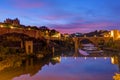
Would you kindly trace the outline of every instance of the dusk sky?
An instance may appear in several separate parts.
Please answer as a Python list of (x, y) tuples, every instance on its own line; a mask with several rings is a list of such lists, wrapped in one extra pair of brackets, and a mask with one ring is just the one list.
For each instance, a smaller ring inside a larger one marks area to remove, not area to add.
[(0, 0), (0, 22), (2, 22), (7, 18), (12, 18), (10, 19), (19, 18), (21, 24), (35, 26), (46, 26), (50, 28), (51, 29), (55, 29), (63, 33), (83, 32), (85, 32), (97, 30), (102, 30), (106, 29), (108, 30), (115, 29), (119, 29), (120, 31), (120, 0)]

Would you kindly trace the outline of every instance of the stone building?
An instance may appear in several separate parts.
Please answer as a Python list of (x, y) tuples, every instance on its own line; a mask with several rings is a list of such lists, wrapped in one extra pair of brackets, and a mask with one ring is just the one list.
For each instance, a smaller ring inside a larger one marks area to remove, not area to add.
[(18, 18), (12, 19), (7, 18), (4, 22), (5, 23), (10, 24), (14, 26), (19, 26), (20, 24), (20, 22)]

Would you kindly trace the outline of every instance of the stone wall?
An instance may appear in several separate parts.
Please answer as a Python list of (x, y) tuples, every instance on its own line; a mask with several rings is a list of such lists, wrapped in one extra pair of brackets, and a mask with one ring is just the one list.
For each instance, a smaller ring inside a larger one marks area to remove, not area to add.
[(39, 30), (30, 30), (18, 28), (10, 29), (12, 28), (1, 28), (0, 26), (0, 35), (8, 33), (20, 33), (28, 35), (30, 37), (39, 38), (43, 37), (43, 33)]

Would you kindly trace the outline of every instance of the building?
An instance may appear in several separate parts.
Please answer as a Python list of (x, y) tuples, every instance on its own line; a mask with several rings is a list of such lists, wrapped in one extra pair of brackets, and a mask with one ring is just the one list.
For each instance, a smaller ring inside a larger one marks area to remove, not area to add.
[(120, 31), (118, 30), (112, 30), (103, 34), (104, 37), (110, 37), (114, 39), (112, 40), (119, 40), (120, 38)]
[(19, 26), (20, 24), (20, 22), (18, 18), (12, 19), (7, 18), (4, 22), (4, 23), (9, 24), (15, 26)]
[(61, 38), (61, 36), (60, 32), (56, 32), (55, 34), (50, 37), (58, 38)]

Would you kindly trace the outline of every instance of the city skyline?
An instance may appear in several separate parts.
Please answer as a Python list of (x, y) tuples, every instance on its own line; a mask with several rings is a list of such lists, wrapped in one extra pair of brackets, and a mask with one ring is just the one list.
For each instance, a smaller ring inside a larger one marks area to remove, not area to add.
[(55, 29), (61, 32), (62, 33), (70, 33), (79, 32), (83, 32), (83, 33), (92, 31), (97, 30), (107, 30), (116, 29), (120, 30), (120, 20), (119, 22), (120, 16), (120, 10), (119, 12), (120, 5), (120, 1), (118, 0), (81, 0), (77, 1), (69, 0), (51, 0), (53, 1), (47, 0), (34, 0), (36, 1), (30, 0), (19, 0), (21, 1), (13, 0), (1, 0), (0, 7), (0, 13), (1, 11), (0, 18), (0, 22), (2, 22), (7, 18), (12, 18), (10, 19), (19, 18), (21, 23), (21, 24), (25, 25), (40, 26), (46, 26), (50, 28), (51, 29)]

